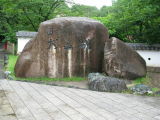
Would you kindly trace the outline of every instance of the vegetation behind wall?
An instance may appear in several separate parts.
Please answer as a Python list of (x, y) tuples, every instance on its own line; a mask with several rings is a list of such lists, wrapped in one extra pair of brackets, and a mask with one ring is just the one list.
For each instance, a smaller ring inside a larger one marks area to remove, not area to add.
[(110, 36), (114, 36), (119, 38), (124, 41), (129, 42), (136, 42), (152, 44), (155, 43), (160, 43), (160, 4), (159, 0), (113, 0), (113, 6), (103, 6), (100, 10), (94, 7), (83, 5), (73, 4), (73, 7), (68, 7), (68, 0), (15, 0), (0, 0), (0, 38), (4, 41), (8, 41), (16, 43), (16, 39), (15, 34), (17, 31), (24, 30), (33, 31), (37, 31), (40, 23), (49, 19), (54, 18), (58, 16), (75, 16), (90, 17), (101, 21), (109, 30)]

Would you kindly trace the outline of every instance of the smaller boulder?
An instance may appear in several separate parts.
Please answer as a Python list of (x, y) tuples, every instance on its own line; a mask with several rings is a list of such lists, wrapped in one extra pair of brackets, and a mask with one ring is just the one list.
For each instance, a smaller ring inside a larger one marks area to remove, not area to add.
[(11, 72), (12, 71), (6, 71), (4, 72), (4, 76), (7, 80), (8, 76), (10, 76)]
[(113, 36), (110, 40), (106, 41), (104, 51), (104, 69), (105, 73), (109, 76), (121, 78), (132, 80), (136, 79), (137, 78), (142, 77), (146, 75), (146, 63), (144, 59), (134, 50), (125, 44), (125, 43), (118, 39), (114, 37)]
[(10, 74), (7, 79), (10, 80), (14, 80), (14, 79)]
[(153, 93), (150, 87), (146, 85), (141, 84), (137, 84), (139, 85), (136, 85), (130, 89), (135, 93), (133, 94), (138, 94), (142, 95), (147, 94), (152, 94)]
[(92, 90), (96, 91), (109, 92), (120, 92), (127, 89), (126, 85), (124, 80), (121, 80), (116, 78), (105, 76), (99, 73), (91, 73), (88, 75), (89, 89)]
[(157, 91), (153, 94), (160, 96), (160, 91)]

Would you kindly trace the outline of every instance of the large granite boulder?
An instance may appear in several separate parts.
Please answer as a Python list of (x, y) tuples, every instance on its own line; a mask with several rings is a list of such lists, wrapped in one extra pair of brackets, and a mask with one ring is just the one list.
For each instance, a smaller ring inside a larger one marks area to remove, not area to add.
[(114, 37), (112, 38), (106, 42), (104, 50), (104, 70), (107, 75), (115, 77), (128, 79), (132, 80), (138, 78), (138, 77), (142, 77), (146, 75), (146, 63), (144, 59), (134, 50), (118, 39)]
[(91, 73), (88, 75), (89, 89), (97, 91), (108, 92), (120, 92), (127, 89), (126, 85), (124, 80), (119, 79), (111, 77), (105, 76), (99, 73)]
[(51, 78), (62, 77), (82, 76), (86, 76), (90, 72), (102, 72), (103, 63), (104, 55), (104, 46), (106, 41), (109, 40), (107, 29), (100, 22), (88, 18), (76, 17), (64, 17), (60, 18), (57, 18), (43, 22), (40, 25), (37, 36), (26, 45), (23, 51), (19, 57), (15, 67), (15, 73), (17, 77), (41, 77), (46, 76)]

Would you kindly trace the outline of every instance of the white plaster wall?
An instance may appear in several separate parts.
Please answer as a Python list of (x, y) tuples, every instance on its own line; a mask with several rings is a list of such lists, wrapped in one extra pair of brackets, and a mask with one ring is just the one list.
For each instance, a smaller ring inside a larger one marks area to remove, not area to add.
[(144, 50), (146, 51), (142, 50), (137, 50), (138, 53), (145, 59), (147, 66), (154, 67), (160, 67), (160, 51), (150, 51)]
[(32, 38), (26, 37), (18, 37), (18, 45), (17, 54), (20, 54), (25, 46)]

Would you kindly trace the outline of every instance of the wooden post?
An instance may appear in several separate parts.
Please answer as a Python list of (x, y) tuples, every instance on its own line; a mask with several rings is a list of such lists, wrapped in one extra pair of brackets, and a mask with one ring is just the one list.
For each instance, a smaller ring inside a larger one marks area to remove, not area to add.
[(5, 42), (4, 46), (4, 50), (7, 50), (7, 42)]

